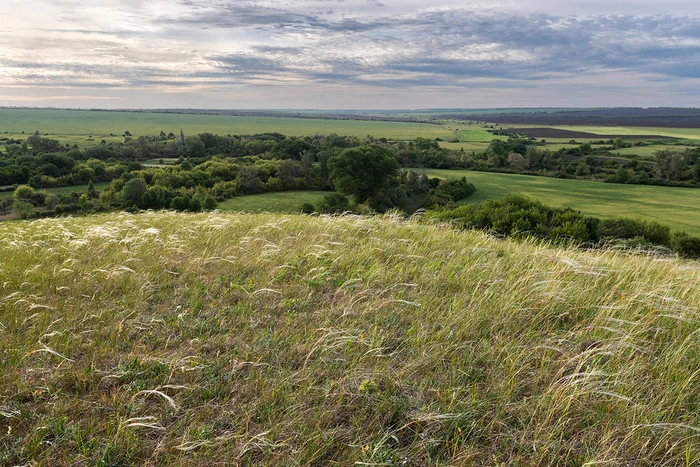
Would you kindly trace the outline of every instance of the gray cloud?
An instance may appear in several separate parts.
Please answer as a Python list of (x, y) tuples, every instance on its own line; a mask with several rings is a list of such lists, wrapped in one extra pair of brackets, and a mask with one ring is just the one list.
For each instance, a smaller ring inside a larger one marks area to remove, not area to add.
[(120, 17), (134, 18), (135, 24), (114, 24), (112, 29), (82, 27), (82, 12), (73, 0), (61, 0), (55, 8), (65, 7), (63, 25), (47, 24), (37, 28), (35, 33), (0, 32), (0, 86), (131, 88), (186, 91), (226, 89), (245, 85), (247, 90), (268, 85), (292, 88), (312, 84), (373, 88), (389, 93), (399, 88), (506, 89), (515, 91), (539, 86), (555, 89), (580, 83), (584, 92), (594, 93), (596, 89), (655, 89), (677, 81), (689, 89), (688, 80), (700, 79), (700, 16), (634, 15), (607, 16), (567, 15), (494, 8), (467, 9), (451, 7), (420, 9), (418, 1), (408, 1), (403, 11), (391, 2), (363, 1), (354, 2), (305, 0), (289, 4), (272, 0), (248, 1), (221, 1), (185, 0), (173, 9), (163, 8), (156, 13), (133, 3)]

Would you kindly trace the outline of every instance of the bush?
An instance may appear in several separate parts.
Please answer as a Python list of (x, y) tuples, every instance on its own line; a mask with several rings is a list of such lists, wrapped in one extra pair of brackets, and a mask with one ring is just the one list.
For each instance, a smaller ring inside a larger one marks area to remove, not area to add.
[(349, 210), (349, 199), (343, 194), (334, 192), (326, 195), (322, 201), (319, 206), (319, 211), (323, 213), (341, 213)]
[(19, 185), (14, 191), (14, 192), (13, 196), (17, 199), (26, 199), (24, 200), (31, 198), (35, 191), (32, 187), (25, 185)]
[(476, 187), (467, 181), (465, 176), (461, 179), (445, 180), (441, 181), (437, 187), (434, 190), (431, 197), (431, 204), (444, 205), (464, 199), (476, 191)]
[(580, 212), (569, 209), (554, 209), (541, 203), (520, 195), (509, 195), (502, 200), (491, 200), (477, 206), (466, 206), (429, 216), (441, 221), (452, 221), (464, 228), (483, 229), (501, 235), (517, 237), (537, 237), (557, 241), (561, 240), (583, 242), (595, 239), (595, 233), (597, 225), (596, 219), (583, 216)]
[(300, 212), (304, 214), (311, 214), (315, 212), (315, 207), (310, 203), (307, 202), (302, 204), (300, 208)]
[(189, 203), (188, 210), (192, 212), (199, 212), (202, 210), (202, 206), (200, 202), (196, 198), (192, 198)]
[(205, 210), (211, 210), (216, 209), (217, 205), (216, 201), (212, 195), (206, 195), (202, 203), (202, 208)]
[(618, 239), (626, 239), (641, 238), (652, 244), (668, 246), (670, 241), (670, 227), (654, 222), (649, 222), (623, 218), (613, 218), (600, 220), (597, 234), (599, 239), (603, 240)]
[(170, 208), (174, 210), (181, 211), (185, 211), (189, 209), (190, 205), (190, 197), (183, 195), (173, 198), (170, 204)]
[(670, 239), (670, 245), (673, 251), (683, 257), (696, 259), (700, 258), (700, 238), (691, 236), (684, 232), (674, 232)]
[(16, 199), (12, 206), (12, 211), (23, 219), (28, 219), (34, 215), (34, 206), (30, 203), (21, 199)]

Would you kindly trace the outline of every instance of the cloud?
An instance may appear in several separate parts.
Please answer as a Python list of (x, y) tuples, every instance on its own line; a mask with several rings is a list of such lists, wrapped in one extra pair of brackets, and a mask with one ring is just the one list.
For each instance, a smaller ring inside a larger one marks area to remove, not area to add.
[[(460, 2), (427, 3), (414, 0), (404, 2), (301, 0), (290, 3), (273, 0), (186, 0), (175, 4), (161, 0), (146, 3), (131, 1), (115, 8), (111, 21), (95, 15), (99, 6), (84, 9), (74, 0), (58, 0), (46, 5), (60, 21), (46, 19), (29, 28), (14, 27), (0, 33), (0, 86), (142, 89), (179, 92), (267, 86), (300, 87), (312, 84), (372, 88), (389, 92), (400, 88), (491, 89), (530, 89), (534, 86), (556, 88), (577, 80), (590, 92), (603, 87), (649, 89), (679, 81), (700, 79), (700, 16), (622, 14), (616, 16), (546, 13), (522, 7), (503, 8), (503, 2), (492, 2), (488, 5)], [(30, 9), (18, 1), (20, 24)], [(97, 18), (94, 24), (85, 21), (86, 16)], [(110, 5), (101, 1), (104, 13)], [(610, 0), (619, 7), (625, 2)]]

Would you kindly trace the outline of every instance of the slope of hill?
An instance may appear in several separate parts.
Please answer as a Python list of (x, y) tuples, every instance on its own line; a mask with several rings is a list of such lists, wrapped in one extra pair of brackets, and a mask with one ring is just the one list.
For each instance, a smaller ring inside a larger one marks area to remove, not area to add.
[(0, 464), (209, 465), (226, 462), (247, 465), (561, 465), (697, 465), (700, 460), (700, 314), (700, 263), (615, 252), (591, 252), (496, 240), (476, 232), (462, 232), (390, 218), (329, 218), (271, 215), (150, 213), (4, 223), (0, 225), (0, 440)]

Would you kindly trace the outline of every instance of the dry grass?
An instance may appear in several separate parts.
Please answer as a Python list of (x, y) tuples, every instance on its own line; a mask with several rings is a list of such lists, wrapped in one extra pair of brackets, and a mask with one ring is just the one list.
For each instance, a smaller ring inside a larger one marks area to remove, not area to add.
[(505, 465), (696, 465), (700, 460), (700, 264), (617, 252), (593, 253), (491, 239), (479, 233), (461, 232), (386, 217), (372, 219), (266, 215), (152, 213), (3, 223), (0, 229), (0, 464), (15, 465)]

